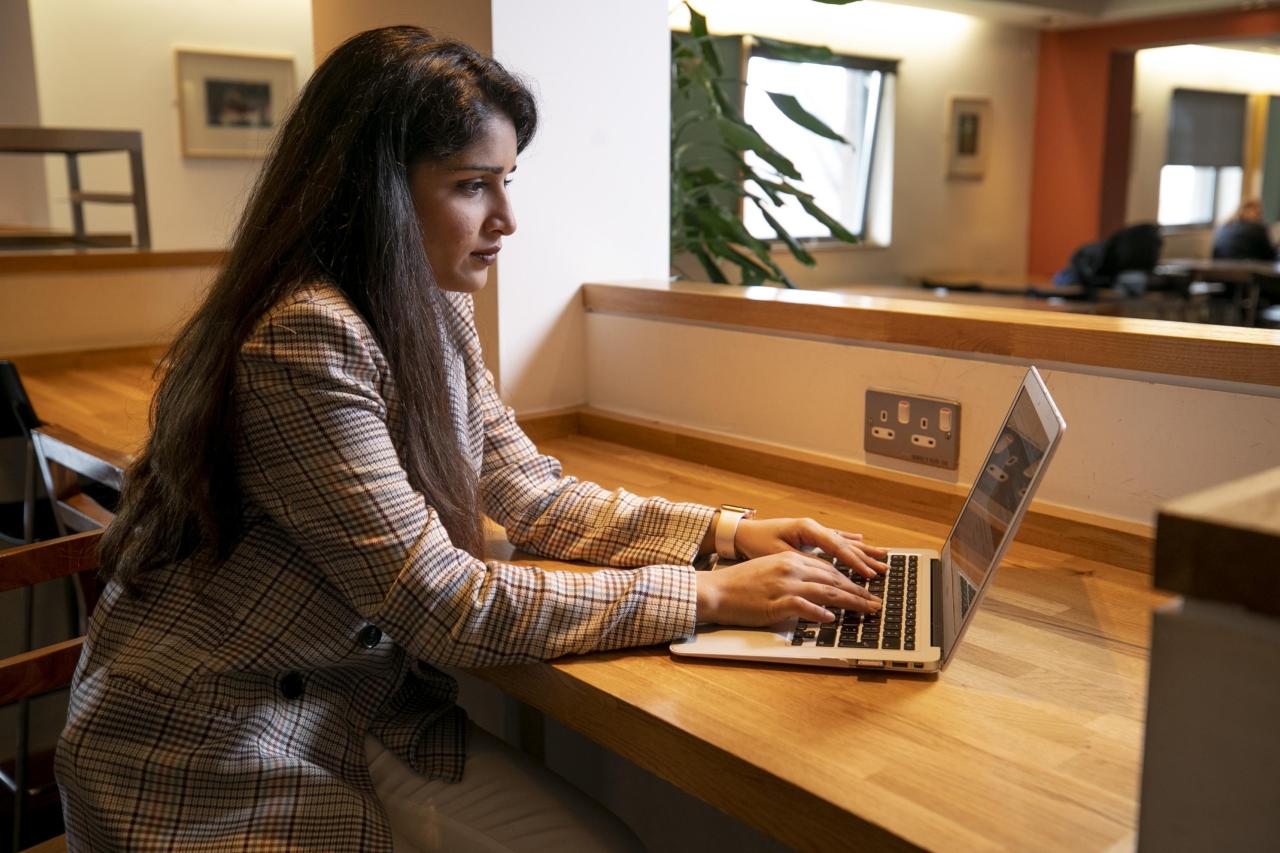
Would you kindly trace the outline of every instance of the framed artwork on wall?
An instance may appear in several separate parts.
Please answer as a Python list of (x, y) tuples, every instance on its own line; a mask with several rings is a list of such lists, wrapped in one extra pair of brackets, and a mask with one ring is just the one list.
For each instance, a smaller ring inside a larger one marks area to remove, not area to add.
[(273, 134), (294, 98), (296, 85), (293, 56), (279, 54), (236, 53), (179, 48), (175, 50), (180, 132), (183, 155), (190, 158), (260, 158), (264, 156)]
[(991, 142), (992, 118), (992, 105), (989, 98), (953, 97), (950, 102), (947, 171), (948, 178), (971, 179), (981, 179), (985, 173)]

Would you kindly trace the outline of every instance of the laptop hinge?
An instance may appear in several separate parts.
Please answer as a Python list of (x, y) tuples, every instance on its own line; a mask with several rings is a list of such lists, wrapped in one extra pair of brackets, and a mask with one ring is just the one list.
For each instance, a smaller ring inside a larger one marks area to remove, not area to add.
[(930, 566), (931, 580), (931, 644), (936, 647), (941, 647), (944, 635), (943, 628), (943, 605), (941, 560), (933, 558)]

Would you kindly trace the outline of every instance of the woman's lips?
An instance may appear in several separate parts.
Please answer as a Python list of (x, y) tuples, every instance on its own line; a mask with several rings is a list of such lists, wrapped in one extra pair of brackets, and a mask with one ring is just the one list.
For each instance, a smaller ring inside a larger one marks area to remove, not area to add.
[(471, 257), (486, 265), (490, 265), (494, 263), (501, 247), (496, 247), (491, 249), (479, 251), (471, 253)]

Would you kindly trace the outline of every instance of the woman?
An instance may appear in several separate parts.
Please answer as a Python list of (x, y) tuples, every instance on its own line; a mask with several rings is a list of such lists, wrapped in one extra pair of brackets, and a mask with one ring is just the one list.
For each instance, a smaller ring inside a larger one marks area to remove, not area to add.
[[(562, 477), (557, 461), (539, 455), (502, 404), (481, 361), (470, 301), (515, 223), (505, 187), (537, 121), (527, 88), (490, 59), (411, 27), (361, 33), (333, 52), (308, 82), (266, 165), (219, 277), (173, 347), (155, 400), (152, 437), (130, 472), (119, 515), (102, 540), (102, 572), (109, 582), (92, 621), (57, 759), (72, 848), (138, 848), (387, 850), (397, 848), (624, 847), (634, 843), (609, 815), (469, 724), (455, 703), (456, 683), (437, 666), (483, 666), (664, 641), (691, 633), (696, 620), (761, 625), (792, 615), (828, 619), (819, 603), (872, 610), (879, 604), (824, 563), (794, 549), (818, 545), (870, 574), (882, 552), (804, 520), (745, 521), (719, 533), (750, 559), (729, 570), (694, 574), (688, 564), (715, 541), (717, 514), (709, 507), (647, 499)], [(512, 542), (532, 552), (638, 569), (556, 574), (482, 559), (482, 512), (504, 525)]]
[(1248, 199), (1242, 202), (1234, 216), (1217, 229), (1213, 237), (1212, 258), (1220, 259), (1275, 261), (1277, 257), (1277, 251), (1271, 240), (1267, 226), (1264, 220), (1262, 204), (1258, 199)]

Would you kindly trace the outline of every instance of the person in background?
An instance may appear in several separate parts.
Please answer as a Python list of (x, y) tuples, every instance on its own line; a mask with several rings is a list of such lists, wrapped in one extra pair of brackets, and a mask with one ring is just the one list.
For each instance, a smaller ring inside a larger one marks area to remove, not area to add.
[(1271, 239), (1263, 217), (1262, 205), (1256, 198), (1243, 201), (1234, 216), (1217, 229), (1214, 235), (1212, 257), (1218, 259), (1274, 261), (1277, 257), (1277, 250)]
[[(414, 27), (390, 27), (358, 34), (331, 53), (309, 80), (274, 144), (217, 279), (169, 351), (153, 407), (151, 436), (127, 475), (119, 512), (102, 541), (103, 591), (78, 665), (56, 763), (71, 850), (634, 850), (639, 842), (618, 819), (547, 770), (469, 723), (445, 667), (494, 666), (674, 640), (691, 634), (697, 622), (761, 626), (795, 616), (830, 622), (827, 605), (871, 612), (881, 603), (809, 549), (821, 549), (867, 577), (884, 570), (883, 550), (809, 519), (742, 519), (731, 510), (632, 495), (568, 477), (525, 436), (482, 363), (472, 301), (516, 224), (508, 185), (538, 120), (529, 89), (492, 58)], [(485, 558), (485, 514), (525, 551), (614, 567), (591, 572), (554, 572)], [(691, 561), (714, 550), (746, 559), (722, 570), (694, 572)]]

